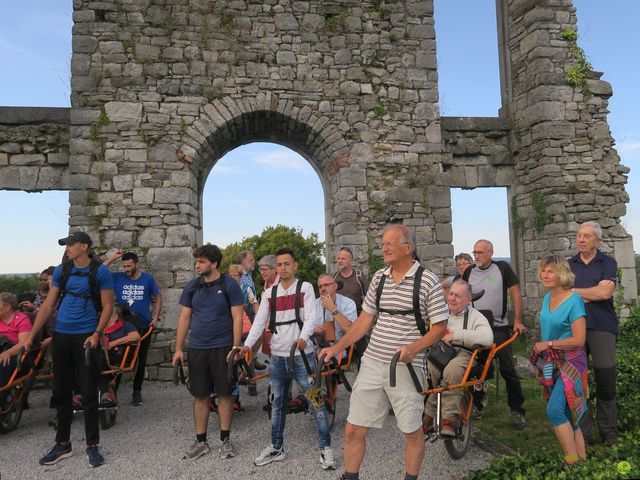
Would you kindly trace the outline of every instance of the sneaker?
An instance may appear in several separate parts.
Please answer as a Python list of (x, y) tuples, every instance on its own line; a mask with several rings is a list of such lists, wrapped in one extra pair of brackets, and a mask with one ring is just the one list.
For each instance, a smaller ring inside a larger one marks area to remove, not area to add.
[(60, 444), (56, 443), (49, 453), (39, 459), (40, 465), (52, 465), (65, 458), (72, 456), (72, 449), (71, 444), (65, 445)]
[(512, 424), (513, 428), (517, 430), (521, 430), (525, 429), (527, 425), (526, 420), (526, 419), (523, 413), (517, 411), (513, 411), (511, 412), (512, 420)]
[(219, 446), (218, 451), (222, 459), (230, 458), (234, 457), (236, 454), (233, 446), (229, 438), (228, 438), (221, 442)]
[(82, 396), (78, 394), (74, 394), (72, 398), (72, 402), (74, 410), (80, 410), (83, 408), (82, 397)]
[(616, 434), (611, 434), (609, 435), (605, 435), (603, 441), (604, 445), (608, 447), (612, 446), (616, 444), (618, 440)]
[(282, 461), (285, 457), (284, 448), (276, 449), (271, 445), (265, 448), (258, 457), (254, 461), (255, 466), (261, 466), (266, 465), (275, 461)]
[(324, 470), (335, 470), (336, 466), (335, 457), (332, 448), (327, 446), (321, 450), (321, 465)]
[(112, 405), (116, 404), (116, 400), (115, 395), (110, 391), (108, 391), (101, 394), (100, 403), (100, 405)]
[(86, 452), (89, 463), (92, 468), (98, 467), (104, 464), (104, 457), (100, 453), (97, 446), (86, 447)]
[(207, 442), (200, 442), (196, 439), (194, 442), (184, 454), (182, 459), (196, 459), (210, 452), (210, 448)]
[(142, 397), (140, 391), (133, 391), (132, 396), (132, 400), (131, 405), (136, 406), (141, 406), (143, 403)]
[(453, 425), (449, 423), (446, 423), (441, 426), (440, 432), (440, 436), (443, 437), (450, 438), (454, 438), (455, 436), (455, 430), (454, 425)]

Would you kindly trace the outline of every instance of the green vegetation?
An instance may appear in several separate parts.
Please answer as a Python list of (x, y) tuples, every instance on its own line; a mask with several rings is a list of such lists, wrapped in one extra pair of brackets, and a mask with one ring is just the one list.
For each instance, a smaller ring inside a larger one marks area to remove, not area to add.
[[(617, 369), (618, 428), (621, 433), (618, 443), (611, 447), (599, 445), (587, 449), (587, 460), (573, 467), (569, 472), (565, 471), (560, 447), (546, 418), (545, 405), (541, 389), (533, 378), (522, 381), (526, 402), (528, 426), (526, 430), (518, 432), (511, 428), (509, 410), (505, 400), (504, 386), (501, 387), (502, 401), (496, 404), (494, 397), (495, 390), (490, 391), (490, 403), (483, 413), (483, 418), (478, 422), (481, 429), (517, 452), (520, 456), (509, 456), (493, 460), (489, 468), (471, 473), (468, 479), (579, 479), (597, 479), (640, 478), (640, 419), (636, 413), (640, 404), (640, 385), (637, 380), (640, 375), (640, 307), (633, 306), (630, 318), (620, 326), (617, 348)], [(590, 385), (590, 391), (595, 393), (595, 385)]]
[(584, 93), (587, 97), (591, 96), (586, 83), (589, 73), (592, 68), (591, 64), (588, 61), (582, 48), (577, 45), (577, 41), (579, 37), (575, 29), (569, 28), (562, 31), (561, 35), (570, 45), (570, 54), (572, 58), (576, 63), (568, 68), (567, 73), (567, 81), (575, 87), (582, 87)]
[(386, 113), (386, 111), (385, 107), (381, 104), (380, 104), (370, 110), (376, 115), (376, 116), (381, 117)]
[(324, 242), (319, 242), (316, 232), (304, 237), (301, 230), (294, 227), (288, 227), (281, 225), (273, 227), (267, 227), (259, 235), (255, 235), (229, 245), (222, 250), (223, 256), (221, 267), (222, 271), (226, 272), (230, 264), (237, 262), (237, 256), (240, 251), (248, 250), (253, 252), (256, 260), (256, 267), (253, 277), (259, 292), (262, 288), (262, 280), (257, 271), (257, 263), (263, 255), (274, 254), (278, 249), (286, 247), (290, 248), (295, 252), (298, 259), (298, 268), (296, 276), (315, 285), (319, 275), (327, 270), (322, 258), (324, 254)]
[(39, 288), (39, 274), (31, 274), (26, 276), (16, 275), (4, 275), (0, 276), (0, 292), (9, 292), (17, 295), (24, 292), (33, 291)]
[(511, 200), (511, 210), (512, 222), (514, 229), (521, 233), (523, 232), (525, 226), (525, 222), (524, 218), (519, 215), (518, 209), (517, 200), (514, 195)]
[(542, 233), (545, 227), (549, 222), (549, 217), (546, 210), (548, 206), (548, 202), (542, 193), (537, 191), (532, 194), (532, 202), (534, 213), (534, 222), (535, 228), (537, 232)]

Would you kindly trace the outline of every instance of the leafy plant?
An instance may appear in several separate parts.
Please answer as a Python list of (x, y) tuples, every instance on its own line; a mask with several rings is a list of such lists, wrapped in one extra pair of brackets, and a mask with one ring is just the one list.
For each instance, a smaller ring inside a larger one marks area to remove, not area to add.
[(514, 195), (511, 200), (511, 211), (512, 223), (515, 229), (519, 232), (523, 232), (525, 226), (525, 222), (524, 218), (519, 215), (518, 209), (517, 200)]
[(570, 55), (576, 63), (568, 68), (567, 73), (567, 81), (575, 87), (582, 87), (584, 92), (585, 96), (591, 96), (591, 92), (588, 90), (587, 81), (589, 73), (592, 68), (586, 57), (583, 49), (578, 46), (577, 41), (579, 36), (576, 30), (571, 28), (569, 28), (562, 31), (561, 35), (570, 45)]
[(537, 191), (532, 194), (532, 202), (534, 213), (534, 225), (537, 232), (541, 233), (549, 222), (549, 216), (547, 212), (548, 203), (546, 199), (542, 193)]
[(380, 104), (370, 110), (376, 115), (376, 116), (381, 117), (386, 113), (385, 107), (381, 104)]

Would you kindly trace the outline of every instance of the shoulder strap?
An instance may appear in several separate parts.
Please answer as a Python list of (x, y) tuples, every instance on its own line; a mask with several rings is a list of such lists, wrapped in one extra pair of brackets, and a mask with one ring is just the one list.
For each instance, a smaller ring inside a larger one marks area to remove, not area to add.
[(475, 266), (475, 264), (472, 264), (466, 268), (461, 277), (461, 279), (467, 282), (468, 282), (470, 277), (471, 271)]
[(303, 283), (302, 279), (297, 281), (296, 290), (294, 301), (295, 315), (295, 320), (299, 327), (301, 331), (303, 327), (303, 322), (300, 316), (300, 310), (302, 306), (301, 303), (301, 291)]
[(493, 262), (498, 266), (501, 276), (503, 296), (502, 303), (502, 312), (501, 319), (504, 319), (507, 313), (507, 305), (508, 289), (505, 283), (505, 273), (509, 266), (507, 262), (500, 261)]
[(61, 302), (67, 292), (66, 290), (68, 282), (71, 272), (73, 264), (71, 260), (67, 260), (62, 263), (61, 270), (61, 274), (59, 288), (60, 291), (59, 300)]
[(360, 288), (362, 297), (364, 297), (366, 293), (364, 290), (364, 288), (363, 275), (361, 271), (357, 269), (354, 269), (356, 275), (356, 279), (358, 284)]
[(269, 331), (275, 334), (276, 332), (276, 309), (277, 289), (278, 285), (276, 284), (271, 288), (270, 309)]
[(466, 330), (468, 325), (469, 310), (468, 306), (467, 308), (464, 315), (463, 330)]
[(384, 287), (387, 276), (386, 274), (382, 274), (378, 285), (376, 289), (376, 310), (379, 314), (380, 310), (380, 303), (381, 297)]
[(203, 286), (204, 281), (202, 277), (199, 277), (189, 291), (189, 296), (191, 301), (193, 301), (193, 299), (198, 290)]
[(425, 335), (427, 332), (426, 326), (420, 310), (420, 291), (422, 279), (422, 275), (424, 271), (424, 268), (421, 264), (417, 269), (414, 276), (413, 301), (413, 306), (414, 314), (418, 330), (420, 331), (421, 335)]
[(225, 274), (221, 273), (219, 279), (221, 283), (221, 288), (223, 295), (225, 298), (228, 308), (231, 309), (231, 307), (230, 298), (226, 287)]
[(94, 307), (98, 315), (100, 315), (102, 308), (102, 303), (99, 289), (97, 279), (97, 270), (102, 264), (96, 260), (92, 259), (90, 264), (89, 271), (89, 276), (88, 278), (90, 291)]

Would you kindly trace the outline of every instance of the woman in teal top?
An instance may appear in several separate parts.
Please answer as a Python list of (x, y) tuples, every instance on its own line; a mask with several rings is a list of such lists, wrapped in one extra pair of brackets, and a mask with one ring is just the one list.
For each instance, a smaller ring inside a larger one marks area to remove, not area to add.
[(533, 364), (541, 356), (543, 365), (543, 375), (538, 376), (544, 386), (547, 399), (547, 414), (565, 455), (565, 462), (570, 465), (586, 458), (584, 439), (579, 424), (580, 419), (586, 410), (587, 386), (587, 360), (583, 349), (586, 335), (585, 307), (582, 298), (572, 291), (574, 277), (565, 259), (556, 255), (542, 258), (539, 268), (539, 277), (543, 285), (550, 292), (545, 296), (540, 314), (541, 340), (534, 345)]

